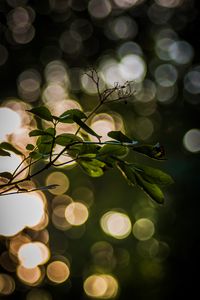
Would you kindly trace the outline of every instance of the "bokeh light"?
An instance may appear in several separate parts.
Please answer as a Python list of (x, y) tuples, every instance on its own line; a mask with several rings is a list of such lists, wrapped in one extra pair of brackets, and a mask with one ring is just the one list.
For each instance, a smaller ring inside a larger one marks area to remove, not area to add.
[(17, 268), (17, 275), (20, 280), (27, 285), (33, 286), (37, 285), (41, 282), (42, 278), (42, 273), (41, 269), (37, 266), (34, 268), (26, 268), (21, 265), (20, 264)]
[[(186, 91), (192, 94), (196, 95), (200, 94), (200, 70), (199, 66), (191, 70), (187, 73), (185, 74), (184, 81), (184, 87)], [(198, 102), (199, 104), (199, 101)]]
[(100, 19), (107, 17), (111, 12), (112, 11), (112, 7), (110, 1), (102, 0), (103, 1), (94, 0), (90, 0), (88, 6), (88, 10), (91, 16), (95, 18)]
[(153, 235), (155, 231), (154, 225), (152, 221), (146, 218), (141, 218), (134, 223), (133, 228), (133, 234), (138, 240), (142, 241), (150, 239)]
[(65, 217), (68, 222), (72, 225), (75, 226), (79, 226), (83, 224), (87, 221), (89, 214), (87, 207), (82, 203), (78, 202), (72, 202), (66, 207), (65, 212)]
[(170, 8), (174, 8), (181, 5), (182, 4), (184, 0), (155, 0), (156, 3), (161, 6)]
[(0, 273), (0, 295), (5, 296), (7, 296), (13, 293), (15, 289), (15, 282), (13, 278), (9, 275), (8, 274)]
[(39, 265), (45, 264), (48, 260), (50, 256), (50, 254), (49, 250), (45, 244), (38, 242), (34, 242), (32, 243), (26, 243), (22, 245), (19, 249), (18, 253), (18, 257), (21, 265), (26, 268), (29, 269), (34, 268)]
[[(9, 108), (5, 107), (0, 107), (0, 125), (1, 129), (0, 136), (0, 140), (2, 140), (6, 138), (6, 135), (11, 134), (15, 132), (20, 128), (21, 124), (21, 119), (19, 114), (13, 110)], [(12, 122), (9, 121), (12, 120)]]
[(189, 152), (196, 153), (200, 151), (200, 129), (197, 129), (193, 128), (195, 129), (190, 129), (190, 130), (186, 132), (183, 138), (183, 142), (184, 146)]
[(50, 193), (54, 195), (58, 195), (63, 194), (68, 190), (69, 186), (69, 180), (67, 176), (64, 173), (60, 172), (53, 172), (49, 174), (46, 180), (46, 184), (49, 185), (53, 184), (57, 184), (58, 186), (53, 189), (49, 190)]
[(169, 87), (173, 86), (176, 82), (178, 77), (178, 74), (176, 69), (173, 65), (169, 64), (163, 64), (159, 66), (158, 66), (155, 71), (155, 79), (158, 84), (164, 87)]
[(18, 78), (18, 92), (21, 98), (28, 102), (31, 102), (37, 100), (37, 99), (40, 95), (40, 91), (41, 77), (38, 71), (33, 69), (29, 69), (21, 73)]
[(45, 209), (43, 200), (38, 193), (33, 192), (33, 193), (17, 195), (5, 195), (0, 198), (0, 235), (7, 236), (13, 236), (21, 231), (26, 227), (30, 227), (31, 228), (37, 225), (42, 220), (44, 213), (44, 209)]
[(70, 271), (68, 265), (61, 261), (54, 261), (50, 263), (49, 263), (46, 271), (48, 279), (54, 283), (56, 283), (57, 284), (62, 283), (67, 280), (70, 274)]
[(84, 290), (86, 294), (90, 297), (104, 299), (108, 299), (116, 297), (118, 290), (118, 283), (116, 279), (111, 275), (105, 274), (96, 274), (89, 276), (84, 282)]
[(127, 80), (132, 81), (141, 82), (144, 78), (146, 74), (146, 66), (145, 62), (142, 57), (135, 54), (131, 54), (123, 57), (119, 66), (119, 69), (122, 76), (125, 81)]
[(191, 45), (188, 42), (184, 41), (175, 41), (170, 45), (169, 50), (169, 54), (171, 59), (178, 64), (185, 64), (189, 63), (192, 60), (193, 56), (193, 49)]
[(114, 211), (110, 211), (108, 212), (102, 216), (100, 221), (101, 227), (105, 233), (117, 239), (123, 239), (127, 237), (130, 234), (131, 230), (131, 222), (129, 218), (126, 214)]
[[(108, 138), (107, 133), (110, 131), (115, 130), (115, 124), (114, 120), (111, 115), (104, 113), (100, 113), (102, 114), (98, 114), (92, 118), (91, 123), (91, 127), (97, 134), (101, 136), (101, 140), (104, 141), (108, 140)], [(90, 136), (91, 138), (91, 140), (96, 140), (96, 137)]]

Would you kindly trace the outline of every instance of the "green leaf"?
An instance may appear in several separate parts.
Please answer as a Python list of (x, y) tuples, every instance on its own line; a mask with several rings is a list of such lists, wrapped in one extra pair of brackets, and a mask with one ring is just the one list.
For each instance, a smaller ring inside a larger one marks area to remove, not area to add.
[(98, 177), (103, 175), (104, 173), (104, 172), (103, 168), (105, 167), (105, 163), (96, 159), (94, 159), (80, 158), (82, 159), (78, 159), (78, 163), (87, 174), (92, 177)]
[(74, 122), (74, 117), (77, 117), (79, 119), (86, 119), (86, 115), (80, 110), (76, 109), (71, 109), (66, 111), (58, 117), (58, 121), (62, 123), (74, 123), (75, 121)]
[(37, 107), (30, 109), (32, 110), (27, 110), (30, 112), (42, 119), (45, 120), (49, 121), (53, 121), (53, 118), (50, 111), (49, 110), (49, 109), (44, 106), (39, 106), (41, 107)]
[(102, 137), (100, 136), (96, 133), (89, 127), (79, 118), (76, 116), (74, 116), (73, 119), (75, 122), (76, 123), (83, 129), (88, 133), (92, 135), (93, 136), (97, 137), (99, 139)]
[(123, 162), (118, 162), (117, 164), (118, 168), (121, 172), (122, 174), (128, 182), (129, 185), (134, 186), (135, 186), (136, 182), (135, 174), (130, 166), (126, 164)]
[(41, 153), (38, 153), (37, 151), (33, 151), (29, 153), (29, 156), (34, 159), (39, 159), (43, 157)]
[(28, 150), (32, 150), (36, 147), (32, 144), (27, 144), (26, 149)]
[(115, 156), (122, 156), (126, 155), (128, 150), (127, 147), (120, 145), (112, 145), (106, 144), (108, 145), (104, 145), (99, 151), (99, 154), (102, 155), (106, 155), (106, 156), (110, 155)]
[(136, 179), (138, 184), (146, 193), (150, 198), (160, 204), (163, 204), (164, 202), (164, 195), (160, 188), (156, 184), (150, 183), (145, 180), (137, 173), (136, 174)]
[(79, 137), (73, 134), (70, 134), (65, 133), (58, 135), (56, 138), (55, 143), (62, 146), (66, 146), (67, 145), (74, 142), (82, 142), (82, 139)]
[(0, 148), (4, 150), (7, 150), (13, 152), (18, 155), (22, 155), (24, 154), (17, 149), (11, 144), (7, 142), (3, 142), (0, 144)]
[(7, 179), (12, 179), (13, 177), (13, 175), (9, 172), (1, 172), (0, 175), (0, 177), (3, 177)]
[(132, 143), (132, 140), (121, 132), (122, 131), (109, 131), (107, 135), (112, 138), (120, 142), (131, 143)]
[(165, 158), (165, 154), (163, 146), (162, 146), (158, 143), (155, 145), (143, 145), (134, 147), (133, 150), (140, 153), (145, 155), (151, 158), (159, 160), (164, 160)]
[(33, 130), (29, 132), (29, 135), (30, 137), (35, 136), (49, 135), (53, 135), (52, 134), (46, 131), (42, 130), (41, 130), (35, 129), (37, 130)]
[(134, 165), (132, 166), (137, 168), (137, 172), (140, 173), (140, 174), (145, 180), (151, 182), (149, 183), (153, 183), (161, 185), (169, 185), (173, 183), (174, 183), (174, 181), (170, 175), (166, 173), (159, 169), (153, 168), (148, 166), (136, 164), (132, 164)]
[(10, 156), (10, 153), (0, 148), (0, 156)]

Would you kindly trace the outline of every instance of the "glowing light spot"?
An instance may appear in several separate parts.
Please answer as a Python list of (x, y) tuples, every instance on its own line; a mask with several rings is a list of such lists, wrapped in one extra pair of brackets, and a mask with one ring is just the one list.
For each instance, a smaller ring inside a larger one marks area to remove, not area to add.
[(135, 5), (141, 4), (141, 3), (145, 1), (143, 0), (114, 0), (115, 3), (118, 7), (123, 8), (129, 8)]
[(63, 282), (67, 280), (70, 274), (70, 271), (68, 265), (61, 261), (52, 261), (47, 267), (46, 274), (47, 272), (47, 277), (53, 282), (58, 284)]
[(110, 3), (110, 1), (106, 1), (104, 0), (100, 1), (96, 0), (90, 0), (88, 7), (88, 10), (92, 17), (99, 19), (105, 18), (106, 17), (111, 13), (112, 7)]
[(163, 64), (159, 66), (158, 66), (155, 71), (155, 76), (156, 82), (162, 86), (167, 87), (173, 86), (176, 83), (178, 76), (177, 70), (173, 65), (169, 64)]
[(128, 216), (125, 214), (113, 211), (110, 211), (105, 214), (102, 217), (100, 221), (101, 226), (104, 232), (109, 235), (117, 239), (123, 239), (127, 237), (130, 234), (131, 230), (131, 222)]
[(200, 93), (200, 71), (199, 67), (196, 68), (190, 71), (185, 75), (184, 80), (184, 86), (185, 90), (189, 92), (190, 93), (195, 95)]
[(102, 241), (92, 244), (91, 251), (93, 258), (93, 263), (100, 268), (106, 268), (106, 270), (112, 270), (116, 264), (116, 261), (114, 255), (113, 256), (114, 252), (112, 245), (106, 242)]
[(47, 177), (46, 182), (46, 184), (49, 185), (54, 184), (58, 184), (58, 187), (57, 187), (53, 189), (49, 190), (49, 192), (55, 195), (58, 195), (63, 194), (68, 190), (69, 186), (69, 180), (67, 176), (64, 173), (60, 172), (53, 172)]
[(21, 265), (19, 265), (17, 269), (17, 275), (20, 280), (24, 283), (28, 285), (34, 286), (40, 283), (40, 281), (42, 277), (42, 273), (39, 267), (31, 268), (33, 269), (28, 269), (24, 267)]
[(158, 85), (157, 88), (157, 94), (156, 92), (157, 99), (158, 101), (164, 104), (168, 104), (172, 102), (173, 102), (173, 99), (174, 101), (176, 95), (177, 89), (176, 85), (169, 87), (165, 87)]
[(148, 102), (152, 101), (154, 99), (156, 92), (156, 87), (154, 83), (150, 80), (144, 80), (142, 84), (142, 86), (141, 90), (137, 93), (136, 92), (135, 96), (137, 100), (145, 103)]
[(133, 226), (133, 233), (134, 235), (137, 239), (142, 241), (150, 239), (153, 235), (155, 231), (154, 225), (152, 221), (146, 218), (142, 218), (138, 220), (137, 220)]
[(70, 204), (66, 207), (65, 213), (65, 217), (68, 222), (72, 225), (77, 226), (79, 226), (83, 224), (87, 221), (89, 215), (87, 207), (83, 204), (79, 202), (74, 202)]
[(121, 39), (125, 39), (132, 38), (136, 36), (138, 31), (137, 24), (134, 20), (129, 17), (125, 16), (121, 16), (113, 20), (112, 18), (110, 22), (109, 22), (105, 32), (109, 39), (114, 40)]
[(158, 39), (158, 41), (156, 43), (156, 49), (155, 47), (156, 53), (160, 59), (165, 60), (167, 61), (171, 59), (170, 52), (170, 48), (171, 46), (174, 42), (174, 40), (170, 38), (166, 37), (164, 38)]
[(22, 266), (28, 269), (34, 268), (39, 265), (41, 265), (47, 262), (50, 256), (49, 250), (45, 244), (38, 242), (34, 242), (32, 243), (27, 243), (21, 246), (18, 253), (18, 257)]
[(37, 99), (40, 95), (40, 91), (41, 77), (39, 73), (35, 70), (33, 69), (29, 69), (31, 70), (27, 70), (21, 73), (18, 78), (18, 90), (20, 97), (26, 101), (30, 101), (31, 102), (37, 100)]
[[(83, 90), (89, 94), (97, 94), (97, 90), (96, 85), (90, 77), (85, 74), (84, 73), (81, 77), (81, 85)], [(102, 79), (100, 77), (99, 86), (100, 91), (104, 91), (103, 90), (105, 86), (105, 85)]]
[(28, 30), (22, 33), (14, 32), (13, 32), (12, 36), (16, 43), (22, 44), (26, 44), (30, 42), (34, 38), (35, 34), (35, 29), (32, 25), (27, 29)]
[(192, 47), (188, 42), (184, 41), (175, 41), (170, 45), (169, 50), (169, 54), (172, 60), (179, 64), (186, 64), (190, 62), (192, 60), (193, 56), (193, 52), (194, 52)]
[(54, 105), (55, 107), (55, 101), (59, 103), (59, 102), (63, 100), (67, 97), (67, 93), (65, 88), (59, 83), (55, 82), (50, 82), (44, 90), (42, 97), (44, 103), (50, 106), (50, 107)]
[(13, 293), (15, 289), (15, 282), (13, 278), (9, 275), (8, 274), (0, 273), (0, 295), (9, 295)]
[[(110, 131), (115, 130), (115, 123), (113, 117), (105, 113), (101, 113), (103, 114), (99, 114), (94, 117), (93, 118), (91, 121), (91, 128), (98, 134), (102, 137), (101, 140), (104, 141), (108, 140), (108, 138), (107, 133)], [(95, 142), (96, 138), (92, 136), (91, 136), (91, 140), (94, 140)]]
[(132, 41), (127, 41), (129, 42), (126, 42), (121, 45), (120, 46), (118, 50), (118, 54), (120, 57), (121, 58), (127, 55), (132, 54), (136, 54), (142, 56), (143, 53), (141, 47), (136, 43)]
[[(5, 107), (0, 107), (0, 126), (1, 130), (0, 135), (0, 140), (5, 138), (7, 134), (11, 134), (15, 132), (20, 128), (21, 124), (21, 119), (19, 114), (13, 110), (9, 108)], [(10, 121), (11, 119), (12, 121), (12, 122)]]
[(31, 228), (37, 225), (42, 219), (44, 215), (44, 204), (39, 194), (35, 193), (28, 193), (30, 194), (12, 195), (5, 195), (0, 198), (0, 234), (4, 236), (12, 236), (18, 233), (26, 227), (26, 226)]
[(18, 254), (19, 249), (23, 244), (31, 242), (31, 238), (27, 235), (23, 234), (25, 233), (21, 233), (16, 236), (10, 239), (9, 249), (9, 253), (13, 255), (13, 256), (17, 256)]
[(118, 283), (116, 279), (113, 276), (105, 274), (96, 274), (89, 276), (84, 282), (84, 290), (86, 294), (90, 297), (98, 298), (103, 299), (108, 299), (112, 298), (116, 296), (118, 291)]
[(200, 130), (198, 129), (189, 129), (191, 130), (187, 131), (183, 138), (183, 142), (184, 146), (189, 152), (196, 153), (200, 151)]
[(161, 6), (169, 8), (173, 8), (179, 6), (183, 3), (183, 0), (155, 0), (156, 3)]
[(136, 81), (141, 82), (144, 78), (146, 74), (146, 66), (144, 60), (139, 56), (135, 54), (131, 54), (123, 57), (119, 66), (119, 69), (122, 76), (124, 80)]
[(63, 62), (61, 61), (56, 60), (54, 61), (49, 62), (45, 68), (45, 73), (46, 81), (49, 83), (53, 83), (64, 84), (68, 86), (69, 84), (69, 77), (67, 73), (66, 68)]
[(52, 300), (52, 296), (51, 295), (48, 291), (43, 289), (35, 288), (36, 289), (32, 289), (28, 294), (27, 293), (26, 300), (39, 300), (37, 299), (44, 300)]
[(82, 43), (81, 42), (81, 36), (76, 32), (72, 30), (67, 30), (62, 33), (60, 38), (59, 40), (60, 48), (61, 48), (63, 52), (73, 55), (79, 52), (81, 48)]

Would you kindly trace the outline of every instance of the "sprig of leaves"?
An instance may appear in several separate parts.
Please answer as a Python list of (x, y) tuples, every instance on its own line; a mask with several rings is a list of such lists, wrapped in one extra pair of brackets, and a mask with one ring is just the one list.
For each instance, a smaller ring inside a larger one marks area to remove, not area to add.
[[(123, 100), (132, 95), (131, 85), (128, 82), (121, 86), (117, 84), (112, 88), (107, 89), (101, 93), (99, 85), (99, 78), (96, 71), (92, 71), (89, 76), (96, 85), (98, 95), (99, 99), (99, 103), (88, 116), (82, 111), (78, 109), (71, 109), (64, 111), (61, 115), (57, 116), (53, 115), (48, 108), (44, 106), (35, 107), (27, 111), (33, 114), (35, 118), (48, 123), (49, 128), (42, 128), (43, 122), (39, 122), (38, 128), (29, 132), (29, 137), (37, 137), (36, 144), (27, 144), (26, 149), (28, 152), (28, 156), (22, 159), (28, 163), (25, 167), (18, 166), (12, 175), (10, 172), (0, 172), (0, 179), (4, 179), (0, 186), (1, 190), (0, 195), (8, 193), (13, 193), (13, 188), (17, 193), (22, 192), (29, 192), (33, 190), (22, 190), (18, 184), (29, 180), (53, 166), (57, 166), (56, 161), (63, 155), (69, 156), (71, 160), (76, 162), (81, 169), (88, 175), (92, 177), (101, 177), (108, 169), (117, 168), (130, 185), (139, 187), (153, 200), (160, 204), (164, 202), (164, 196), (162, 188), (174, 182), (171, 176), (161, 170), (133, 162), (128, 162), (125, 159), (130, 150), (146, 156), (151, 159), (161, 160), (165, 160), (165, 152), (163, 147), (158, 143), (154, 145), (142, 144), (134, 138), (130, 138), (120, 131), (110, 131), (107, 135), (112, 139), (104, 142), (101, 141), (101, 136), (92, 129), (87, 123), (88, 119), (105, 103), (109, 103), (118, 100)], [(78, 124), (78, 129), (75, 134), (67, 133), (57, 134), (56, 127), (60, 123)], [(24, 155), (11, 144), (3, 141), (0, 145), (0, 156), (10, 156), (10, 152), (13, 152), (17, 155)], [(44, 160), (44, 166), (40, 167), (35, 173), (31, 170), (42, 160)], [(28, 168), (28, 175), (24, 178), (18, 180), (18, 176)], [(34, 188), (46, 190), (57, 187), (55, 184), (50, 186)], [(56, 144), (62, 147), (59, 153), (55, 153)], [(116, 99), (109, 100), (109, 96), (118, 95)], [(96, 142), (90, 141), (90, 136), (97, 138)], [(78, 135), (80, 129), (83, 134)], [(63, 166), (69, 162), (60, 164)]]

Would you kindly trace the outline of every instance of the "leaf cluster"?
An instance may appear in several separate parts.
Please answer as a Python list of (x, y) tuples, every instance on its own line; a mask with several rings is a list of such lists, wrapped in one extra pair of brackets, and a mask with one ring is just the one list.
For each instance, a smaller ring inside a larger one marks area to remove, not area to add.
[[(138, 141), (127, 136), (120, 131), (110, 131), (107, 135), (112, 139), (104, 142), (101, 141), (101, 137), (86, 123), (89, 118), (108, 98), (113, 91), (118, 90), (120, 95), (118, 99), (124, 98), (124, 88), (130, 87), (128, 83), (121, 87), (115, 86), (112, 90), (108, 89), (101, 94), (99, 90), (99, 77), (91, 77), (97, 86), (100, 103), (88, 117), (84, 112), (78, 109), (70, 109), (57, 116), (52, 115), (48, 108), (44, 106), (35, 107), (28, 111), (33, 114), (36, 118), (48, 122), (49, 128), (38, 128), (29, 132), (29, 136), (37, 138), (36, 143), (27, 145), (28, 156), (24, 157), (23, 161), (28, 164), (20, 170), (20, 164), (13, 173), (5, 172), (0, 173), (0, 178), (3, 184), (0, 184), (0, 195), (5, 194), (15, 189), (17, 193), (22, 192), (28, 192), (33, 190), (22, 190), (19, 186), (20, 183), (30, 180), (50, 167), (63, 166), (67, 165), (69, 161), (62, 163), (58, 163), (60, 157), (64, 155), (70, 158), (70, 161), (74, 161), (87, 174), (92, 177), (97, 177), (102, 176), (108, 169), (117, 168), (131, 186), (138, 186), (153, 200), (160, 204), (164, 202), (164, 194), (161, 188), (174, 182), (171, 176), (158, 169), (144, 165), (126, 161), (125, 159), (129, 151), (134, 151), (155, 160), (165, 160), (164, 148), (158, 143), (156, 145), (140, 144)], [(73, 123), (78, 125), (78, 129), (75, 134), (69, 133), (57, 134), (57, 125), (60, 123)], [(0, 156), (10, 156), (10, 151), (18, 155), (24, 155), (10, 143), (4, 142), (0, 144)], [(44, 160), (45, 165), (34, 173), (32, 169), (40, 160)], [(28, 167), (28, 175), (22, 179), (18, 179), (18, 175), (27, 169)], [(96, 137), (96, 142), (90, 141), (90, 136)], [(61, 149), (57, 154), (55, 151), (57, 144)], [(37, 188), (44, 190), (55, 186)], [(130, 93), (129, 89), (125, 96)]]

